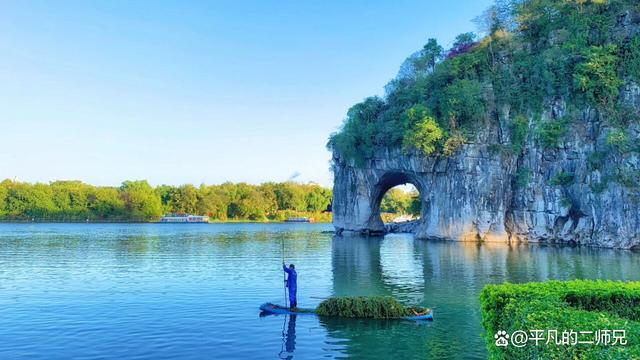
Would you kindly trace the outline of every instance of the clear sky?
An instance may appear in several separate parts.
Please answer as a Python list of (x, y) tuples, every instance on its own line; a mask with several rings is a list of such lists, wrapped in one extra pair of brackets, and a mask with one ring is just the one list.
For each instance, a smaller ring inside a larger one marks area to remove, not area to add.
[(324, 148), (329, 135), (339, 128), (349, 107), (368, 96), (383, 93), (383, 86), (394, 76), (403, 60), (432, 37), (449, 46), (458, 33), (477, 30), (472, 20), (493, 2), (488, 0), (450, 1), (430, 0), (400, 1), (285, 1), (233, 0), (203, 1), (47, 1), (2, 0), (0, 8), (0, 177), (30, 182), (75, 179), (98, 185), (117, 185), (125, 179), (148, 179), (153, 185), (162, 184), (283, 181), (298, 172), (297, 181), (315, 181), (329, 186), (333, 181), (329, 168), (330, 153)]

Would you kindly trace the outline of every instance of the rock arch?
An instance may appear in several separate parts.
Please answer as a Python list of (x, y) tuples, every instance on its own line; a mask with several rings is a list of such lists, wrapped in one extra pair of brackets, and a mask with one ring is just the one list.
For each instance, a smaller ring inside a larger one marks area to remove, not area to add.
[(500, 158), (485, 156), (477, 149), (470, 147), (466, 153), (446, 158), (428, 157), (409, 155), (396, 151), (382, 151), (363, 165), (357, 165), (334, 156), (333, 166), (334, 180), (333, 221), (338, 233), (349, 231), (370, 234), (378, 234), (386, 232), (379, 214), (379, 208), (382, 197), (391, 187), (405, 183), (411, 183), (418, 189), (422, 202), (422, 214), (413, 231), (418, 237), (432, 237), (457, 240), (489, 240), (508, 241), (509, 235), (505, 229), (506, 203), (511, 198), (510, 167), (514, 164), (504, 163)]
[(424, 191), (422, 184), (413, 173), (394, 170), (382, 174), (372, 189), (371, 206), (371, 217), (367, 223), (371, 224), (373, 229), (382, 229), (382, 231), (387, 231), (380, 215), (380, 208), (383, 197), (390, 189), (398, 185), (411, 184), (415, 187), (422, 198), (423, 207), (422, 212), (426, 212), (424, 210), (426, 202), (422, 195)]

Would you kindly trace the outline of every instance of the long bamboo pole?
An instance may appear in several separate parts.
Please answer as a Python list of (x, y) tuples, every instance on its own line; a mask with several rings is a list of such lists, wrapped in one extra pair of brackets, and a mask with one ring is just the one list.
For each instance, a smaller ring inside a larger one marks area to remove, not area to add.
[[(284, 270), (283, 272), (283, 276), (284, 296), (284, 301), (285, 307), (288, 307), (287, 298), (287, 289), (286, 276)], [(287, 266), (284, 263), (284, 253), (285, 249), (284, 242), (284, 237), (281, 237), (282, 251), (281, 250), (282, 256), (282, 262), (283, 266)]]

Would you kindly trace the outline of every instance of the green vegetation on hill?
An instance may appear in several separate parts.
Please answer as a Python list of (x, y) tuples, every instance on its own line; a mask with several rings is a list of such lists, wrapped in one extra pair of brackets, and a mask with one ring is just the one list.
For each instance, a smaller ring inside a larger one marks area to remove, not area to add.
[(634, 0), (499, 0), (479, 18), (478, 22), (485, 28), (487, 35), (479, 40), (472, 32), (459, 35), (452, 48), (446, 51), (433, 39), (429, 39), (424, 48), (413, 54), (403, 63), (397, 77), (386, 86), (384, 98), (370, 97), (349, 109), (343, 128), (330, 137), (327, 147), (360, 164), (382, 148), (402, 148), (406, 151), (418, 151), (426, 155), (452, 155), (466, 141), (472, 140), (478, 129), (498, 120), (504, 109), (508, 109), (508, 118), (512, 132), (512, 151), (519, 153), (527, 136), (528, 119), (539, 119), (543, 110), (560, 100), (566, 105), (562, 114), (554, 114), (552, 121), (534, 124), (536, 138), (546, 148), (556, 147), (577, 115), (577, 109), (592, 108), (608, 118), (616, 129), (611, 141), (622, 141), (629, 123), (639, 121), (638, 109), (629, 109), (620, 102), (620, 90), (626, 82), (640, 82), (640, 35), (637, 22), (640, 15), (640, 3)]
[[(540, 283), (489, 285), (481, 291), (482, 323), (485, 331), (484, 335), (491, 359), (640, 359), (640, 282), (592, 281), (576, 280), (567, 282), (551, 281)], [(511, 342), (502, 347), (496, 346), (496, 335), (500, 330), (510, 334), (521, 329), (529, 335), (531, 330), (543, 330), (544, 339), (537, 344), (532, 340), (521, 347), (514, 346)], [(625, 345), (613, 343), (613, 330), (625, 330)], [(556, 340), (560, 341), (564, 331), (569, 331), (568, 344), (556, 344)], [(549, 336), (548, 330), (557, 330), (557, 337), (546, 343)], [(596, 344), (598, 334), (605, 336)], [(605, 345), (604, 341), (608, 333), (609, 343)]]
[(332, 194), (331, 190), (317, 185), (288, 182), (282, 183), (266, 183), (259, 185), (226, 183), (219, 185), (202, 185), (198, 187), (191, 185), (174, 186), (162, 185), (154, 188), (146, 181), (124, 181), (120, 187), (104, 187), (88, 185), (78, 181), (56, 181), (49, 184), (38, 183), (34, 184), (5, 180), (0, 183), (0, 220), (75, 221), (153, 221), (167, 213), (209, 215), (213, 221), (237, 221), (248, 220), (252, 221), (283, 220), (291, 216), (312, 216), (318, 221), (330, 221), (330, 213), (325, 212), (330, 208)]

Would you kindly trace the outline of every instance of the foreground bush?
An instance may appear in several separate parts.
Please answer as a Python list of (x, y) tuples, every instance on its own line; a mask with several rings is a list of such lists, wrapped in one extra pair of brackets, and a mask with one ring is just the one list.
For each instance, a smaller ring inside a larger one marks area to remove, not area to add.
[[(484, 335), (491, 359), (640, 359), (640, 282), (589, 281), (577, 280), (568, 282), (552, 281), (540, 283), (489, 285), (481, 291), (482, 324), (485, 330)], [(514, 342), (522, 344), (522, 332), (517, 342), (513, 334), (517, 331), (525, 332), (528, 339), (522, 347), (514, 346)], [(497, 346), (498, 337), (506, 340), (501, 346)], [(505, 333), (509, 335), (509, 339), (505, 339)]]
[(365, 318), (388, 319), (414, 315), (413, 310), (417, 312), (422, 312), (426, 310), (422, 308), (406, 307), (392, 297), (385, 297), (381, 296), (367, 297), (359, 296), (361, 297), (340, 297), (330, 298), (321, 302), (316, 310), (316, 314), (324, 316), (334, 316), (356, 318)]

